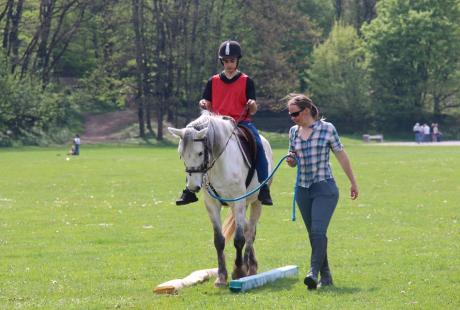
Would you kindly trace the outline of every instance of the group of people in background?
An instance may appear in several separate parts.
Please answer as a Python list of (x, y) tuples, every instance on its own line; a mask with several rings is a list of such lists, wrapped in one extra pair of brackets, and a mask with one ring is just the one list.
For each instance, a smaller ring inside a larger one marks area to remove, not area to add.
[(427, 123), (421, 124), (417, 122), (413, 127), (413, 131), (415, 136), (415, 142), (417, 143), (430, 142), (440, 142), (441, 140), (441, 133), (439, 129), (438, 123), (432, 123), (430, 127)]

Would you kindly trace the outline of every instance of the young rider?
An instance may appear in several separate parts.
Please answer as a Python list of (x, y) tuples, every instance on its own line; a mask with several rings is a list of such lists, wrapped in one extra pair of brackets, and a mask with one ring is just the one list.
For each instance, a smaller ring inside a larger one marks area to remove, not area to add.
[[(242, 56), (240, 44), (235, 41), (228, 40), (221, 44), (218, 51), (218, 57), (224, 69), (221, 73), (213, 76), (209, 79), (203, 93), (203, 98), (199, 103), (200, 107), (218, 114), (232, 117), (236, 121), (250, 129), (256, 140), (257, 148), (256, 169), (259, 182), (263, 182), (268, 176), (268, 164), (261, 140), (257, 130), (251, 121), (250, 116), (257, 112), (257, 107), (255, 93), (255, 88), (253, 80), (243, 73), (238, 70), (239, 61)], [(181, 196), (176, 202), (177, 205), (183, 205), (197, 201), (198, 199), (195, 194), (186, 188), (183, 192)], [(261, 187), (258, 197), (262, 204), (267, 205), (273, 205), (270, 195), (269, 187), (265, 185)]]

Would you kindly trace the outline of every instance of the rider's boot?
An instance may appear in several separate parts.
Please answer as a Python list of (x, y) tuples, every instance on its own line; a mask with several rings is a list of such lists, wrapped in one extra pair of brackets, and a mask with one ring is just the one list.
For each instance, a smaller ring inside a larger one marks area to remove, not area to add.
[(270, 191), (268, 185), (267, 186), (266, 184), (261, 187), (259, 192), (258, 199), (264, 205), (273, 205), (273, 203), (270, 195)]
[(198, 201), (198, 199), (195, 194), (196, 193), (191, 192), (187, 187), (185, 190), (184, 189), (180, 198), (176, 200), (176, 205), (184, 205)]

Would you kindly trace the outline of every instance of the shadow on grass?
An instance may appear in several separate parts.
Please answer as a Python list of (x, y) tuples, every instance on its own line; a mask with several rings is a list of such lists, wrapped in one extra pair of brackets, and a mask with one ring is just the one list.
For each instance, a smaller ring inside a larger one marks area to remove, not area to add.
[[(264, 286), (250, 290), (251, 292), (256, 293), (276, 292), (279, 291), (288, 290), (299, 284), (303, 280), (297, 279), (282, 279), (272, 283), (269, 283)], [(305, 285), (305, 291), (308, 292), (320, 294), (345, 295), (350, 294), (355, 294), (360, 292), (364, 289), (357, 287), (341, 287), (333, 286), (324, 288), (320, 288), (315, 291), (309, 291)], [(376, 288), (372, 288), (366, 291), (374, 291)], [(301, 286), (304, 286), (303, 282)]]
[(232, 292), (228, 289), (216, 289), (206, 293), (209, 295), (221, 295), (226, 294), (231, 295), (236, 294), (234, 295), (243, 294), (249, 292), (257, 294), (262, 294), (268, 292), (274, 292), (287, 290), (291, 289), (295, 285), (297, 285), (298, 279), (293, 278), (287, 279), (281, 279), (274, 282), (267, 283), (266, 285), (243, 292)]
[[(268, 283), (263, 286), (248, 290), (244, 292), (235, 293), (228, 290), (222, 290), (218, 289), (211, 291), (209, 291), (205, 294), (212, 295), (235, 294), (244, 294), (249, 292), (252, 294), (264, 294), (268, 292), (277, 292), (284, 291), (292, 289), (296, 286), (299, 285), (300, 279), (292, 278), (288, 278), (282, 279), (273, 282)], [(339, 295), (346, 295), (359, 293), (363, 291), (363, 289), (359, 287), (344, 287), (330, 286), (332, 287), (320, 288), (315, 291), (309, 291), (305, 286), (305, 292), (308, 293), (324, 294)], [(368, 292), (376, 291), (376, 288), (370, 288), (368, 289), (364, 289)]]
[[(358, 287), (345, 287), (329, 286), (331, 287), (320, 288), (317, 290), (318, 294), (325, 294), (340, 295), (355, 294), (360, 292), (364, 290), (363, 289)], [(375, 288), (371, 288), (366, 291), (372, 291), (376, 290)]]

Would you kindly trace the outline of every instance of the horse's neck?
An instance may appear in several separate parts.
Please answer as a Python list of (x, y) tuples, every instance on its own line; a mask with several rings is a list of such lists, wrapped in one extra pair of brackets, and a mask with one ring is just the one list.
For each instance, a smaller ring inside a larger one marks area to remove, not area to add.
[(229, 137), (233, 132), (236, 125), (229, 120), (218, 117), (214, 117), (216, 118), (211, 118), (209, 122), (209, 126), (212, 126), (214, 130), (219, 131), (220, 138), (225, 139), (225, 137)]
[[(228, 184), (238, 182), (244, 184), (247, 175), (248, 169), (244, 161), (243, 156), (236, 140), (238, 138), (234, 135), (232, 135), (226, 144), (225, 148), (217, 159), (214, 165), (209, 172), (210, 179), (211, 183)], [(236, 176), (238, 180), (234, 180)]]

